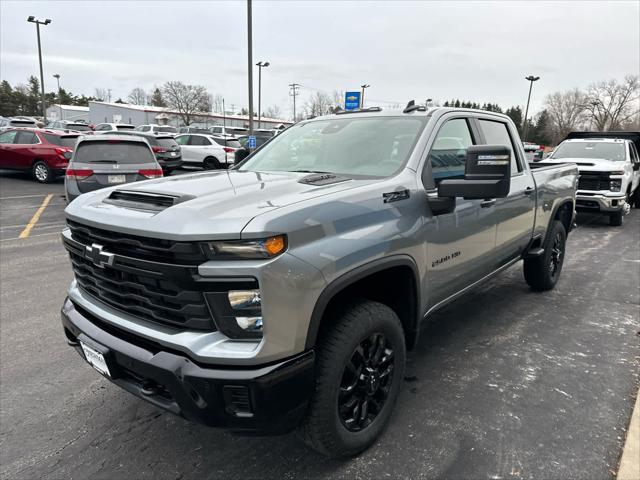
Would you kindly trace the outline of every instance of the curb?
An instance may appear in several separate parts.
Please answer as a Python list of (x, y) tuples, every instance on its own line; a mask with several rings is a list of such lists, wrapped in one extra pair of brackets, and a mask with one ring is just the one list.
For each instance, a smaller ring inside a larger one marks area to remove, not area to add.
[(618, 480), (640, 480), (640, 391), (636, 398), (635, 406), (631, 418), (625, 443), (616, 478)]

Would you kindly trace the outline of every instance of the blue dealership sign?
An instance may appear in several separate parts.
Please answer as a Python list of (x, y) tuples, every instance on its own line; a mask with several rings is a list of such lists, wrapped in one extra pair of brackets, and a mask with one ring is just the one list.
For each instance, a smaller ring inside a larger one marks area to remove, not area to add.
[(249, 136), (248, 139), (248, 147), (251, 149), (255, 149), (256, 147), (256, 137), (254, 136)]
[(345, 110), (352, 110), (360, 108), (361, 92), (357, 91), (353, 92), (345, 92)]

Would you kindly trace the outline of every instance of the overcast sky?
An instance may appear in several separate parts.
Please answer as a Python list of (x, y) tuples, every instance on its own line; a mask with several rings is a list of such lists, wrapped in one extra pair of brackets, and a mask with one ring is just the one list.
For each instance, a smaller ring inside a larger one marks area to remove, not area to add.
[[(276, 103), (289, 115), (292, 107), (287, 84), (294, 82), (302, 84), (300, 102), (316, 90), (326, 91), (356, 89), (362, 83), (371, 84), (365, 99), (376, 103), (458, 98), (481, 102), (496, 102), (502, 106), (525, 105), (528, 85), (524, 77), (530, 73), (541, 77), (533, 89), (532, 110), (540, 110), (545, 94), (640, 72), (640, 1), (511, 2), (465, 1), (434, 2), (253, 1), (254, 61), (265, 60), (273, 65), (263, 70), (263, 109)], [(54, 72), (61, 75), (61, 87), (78, 94), (92, 95), (96, 87), (112, 88), (112, 99), (125, 98), (132, 88), (139, 86), (149, 91), (169, 79), (204, 85), (212, 94), (223, 94), (228, 105), (235, 104), (237, 109), (247, 105), (247, 45), (246, 2), (195, 1), (81, 2), (45, 1), (37, 2), (0, 0), (0, 78), (15, 85), (38, 73), (35, 25), (25, 22), (29, 14), (53, 22), (42, 29), (45, 84), (48, 92), (55, 90)]]

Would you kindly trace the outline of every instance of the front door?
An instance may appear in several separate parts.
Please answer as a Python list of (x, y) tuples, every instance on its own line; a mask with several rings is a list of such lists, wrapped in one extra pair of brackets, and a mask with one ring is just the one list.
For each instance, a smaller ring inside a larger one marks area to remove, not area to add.
[(17, 168), (18, 164), (16, 152), (16, 145), (14, 144), (18, 131), (16, 130), (8, 130), (0, 134), (0, 168)]
[[(497, 219), (494, 203), (484, 200), (469, 200), (457, 197), (455, 209), (450, 213), (434, 215), (429, 211), (429, 205), (425, 206), (427, 212), (424, 223), (424, 235), (427, 252), (427, 278), (423, 293), (430, 308), (491, 273), (493, 265), (492, 258), (495, 247)], [(425, 175), (426, 187), (430, 196), (436, 194), (435, 189), (440, 181), (446, 178), (464, 178), (467, 147), (479, 143), (479, 135), (471, 118), (454, 112), (440, 120), (436, 135), (429, 152), (425, 166), (430, 173)]]

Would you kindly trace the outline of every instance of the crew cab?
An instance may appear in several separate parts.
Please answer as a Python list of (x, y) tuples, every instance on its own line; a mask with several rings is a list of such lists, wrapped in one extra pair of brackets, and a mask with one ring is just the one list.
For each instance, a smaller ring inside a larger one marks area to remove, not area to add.
[(579, 166), (579, 179), (576, 200), (576, 208), (583, 211), (598, 212), (609, 216), (610, 226), (621, 226), (625, 216), (629, 213), (632, 206), (640, 207), (640, 157), (638, 152), (640, 148), (640, 132), (571, 132), (544, 163), (573, 162)]
[(283, 132), (230, 170), (196, 173), (101, 190), (80, 196), (66, 208), (68, 227), (62, 234), (75, 276), (61, 310), (66, 341), (101, 374), (124, 389), (162, 408), (191, 420), (241, 433), (278, 434), (298, 427), (309, 445), (327, 456), (353, 456), (372, 444), (387, 425), (402, 383), (407, 351), (415, 348), (421, 327), (431, 314), (521, 260), (525, 279), (533, 290), (551, 290), (559, 280), (565, 256), (565, 241), (573, 224), (577, 167), (573, 164), (529, 166), (515, 125), (507, 116), (491, 112), (450, 108), (426, 109), (411, 102), (402, 111), (363, 109), (302, 121)]
[(79, 133), (66, 133), (54, 130), (44, 130), (33, 128), (12, 128), (0, 133), (0, 168), (28, 172), (32, 175), (33, 179), (41, 183), (47, 183), (53, 181), (55, 177), (64, 174), (74, 149)]

